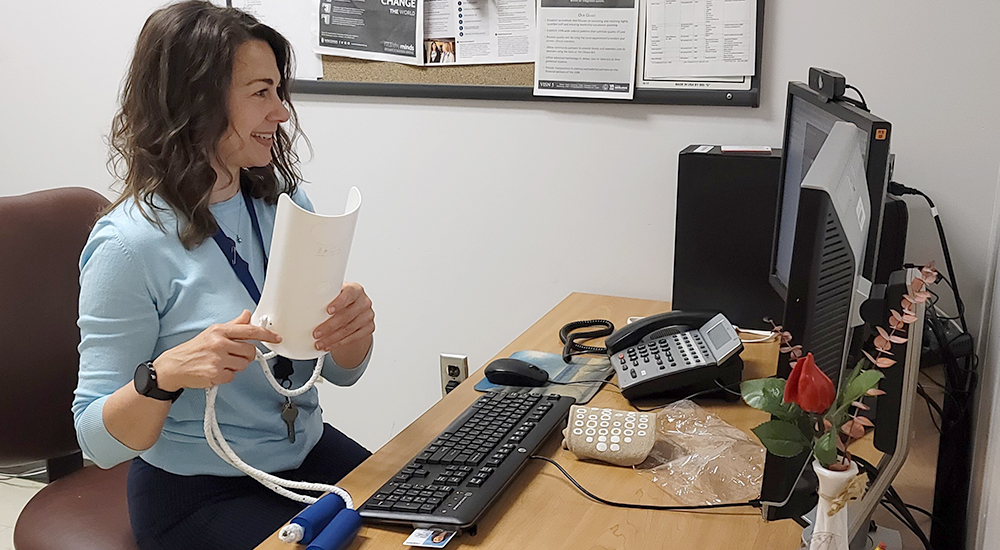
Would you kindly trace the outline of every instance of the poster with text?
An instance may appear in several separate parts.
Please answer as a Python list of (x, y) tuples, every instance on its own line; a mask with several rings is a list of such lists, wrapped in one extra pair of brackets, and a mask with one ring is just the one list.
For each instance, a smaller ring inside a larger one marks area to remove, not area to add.
[(423, 65), (423, 2), (419, 0), (320, 0), (318, 19), (318, 45), (315, 51), (320, 54), (417, 65)]
[(700, 3), (688, 3), (678, 0), (648, 0), (644, 14), (644, 77), (648, 79), (676, 79), (690, 77), (718, 77), (751, 76), (755, 73), (757, 0), (704, 0)]
[(467, 65), (474, 64), (525, 63), (534, 62), (535, 16), (535, 0), (424, 0), (424, 62), (430, 66), (446, 64)]
[(634, 94), (637, 42), (638, 0), (541, 0), (538, 16), (539, 50), (535, 66), (534, 95), (610, 99), (632, 99)]

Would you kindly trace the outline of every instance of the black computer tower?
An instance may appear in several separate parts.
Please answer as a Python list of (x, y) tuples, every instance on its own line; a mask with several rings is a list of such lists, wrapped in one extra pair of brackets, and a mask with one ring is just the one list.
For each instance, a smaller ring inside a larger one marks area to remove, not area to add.
[(733, 323), (744, 328), (770, 329), (770, 325), (762, 319), (769, 317), (780, 324), (784, 306), (783, 300), (769, 283), (772, 247), (779, 195), (780, 149), (772, 149), (771, 153), (722, 152), (720, 147), (690, 145), (679, 154), (677, 188), (674, 269), (672, 303), (675, 310), (720, 310)]

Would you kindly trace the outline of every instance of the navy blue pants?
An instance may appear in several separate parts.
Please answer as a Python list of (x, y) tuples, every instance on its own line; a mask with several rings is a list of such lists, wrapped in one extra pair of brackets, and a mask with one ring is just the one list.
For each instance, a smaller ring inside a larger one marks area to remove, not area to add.
[[(184, 476), (168, 473), (136, 457), (131, 464), (128, 479), (128, 506), (133, 532), (140, 550), (213, 550), (217, 549), (252, 550), (303, 509), (304, 505), (276, 494), (249, 477)], [(292, 480), (334, 484), (372, 454), (365, 448), (328, 424), (324, 424), (324, 435), (297, 469), (275, 473), (280, 477)]]

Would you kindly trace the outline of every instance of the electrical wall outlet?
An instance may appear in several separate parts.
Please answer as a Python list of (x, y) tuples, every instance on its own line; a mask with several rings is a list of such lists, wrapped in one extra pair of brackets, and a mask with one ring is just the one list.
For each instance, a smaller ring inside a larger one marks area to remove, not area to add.
[(441, 354), (440, 359), (442, 397), (448, 393), (468, 377), (468, 357), (463, 355)]

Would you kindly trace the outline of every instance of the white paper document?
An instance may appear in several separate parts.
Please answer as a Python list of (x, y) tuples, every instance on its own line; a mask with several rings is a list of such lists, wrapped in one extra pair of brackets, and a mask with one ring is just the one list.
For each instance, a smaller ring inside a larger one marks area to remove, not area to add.
[(414, 65), (423, 65), (423, 0), (319, 0), (317, 4), (318, 12), (313, 20), (313, 34), (317, 39), (312, 50), (319, 54), (350, 57), (378, 61), (386, 61)]
[(644, 78), (649, 80), (690, 77), (719, 77), (752, 76), (755, 69), (757, 0), (643, 0), (646, 2), (644, 28)]
[(474, 64), (525, 63), (534, 61), (535, 13), (535, 0), (424, 0), (424, 63), (430, 65), (450, 64), (467, 65)]
[[(308, 22), (315, 17), (316, 0), (232, 0), (231, 5), (254, 16), (262, 22), (278, 31), (290, 42), (295, 53), (295, 78), (312, 80), (322, 77), (322, 58), (313, 52), (315, 37)], [(226, 0), (214, 0), (213, 3), (220, 6), (226, 6)]]
[(541, 0), (538, 17), (539, 40), (535, 71), (534, 95), (614, 99), (632, 99), (634, 94), (636, 59), (636, 40), (639, 0)]

